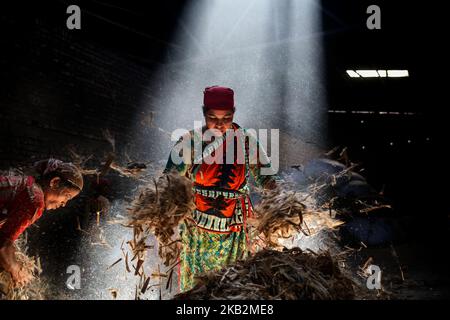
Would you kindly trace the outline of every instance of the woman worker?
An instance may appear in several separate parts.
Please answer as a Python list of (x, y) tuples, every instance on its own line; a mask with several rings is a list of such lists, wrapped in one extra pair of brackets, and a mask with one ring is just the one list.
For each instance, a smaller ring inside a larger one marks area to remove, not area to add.
[(25, 284), (31, 279), (31, 275), (25, 271), (15, 257), (15, 250), (14, 243), (17, 239), (26, 229), (40, 218), (44, 210), (53, 210), (66, 205), (66, 203), (78, 195), (83, 187), (83, 179), (81, 170), (72, 163), (67, 163), (54, 159), (48, 159), (36, 163), (34, 167), (37, 176), (15, 175), (0, 175), (0, 271), (4, 270), (10, 273), (15, 284), (19, 286)]
[[(201, 137), (193, 138), (197, 133), (204, 136), (207, 131), (214, 131), (216, 138), (211, 143), (202, 142), (202, 153), (205, 161), (196, 161), (192, 152), (190, 161), (174, 161), (171, 155), (166, 166), (165, 173), (175, 170), (179, 174), (190, 178), (193, 182), (196, 208), (189, 220), (180, 226), (182, 241), (182, 247), (179, 279), (181, 291), (189, 290), (194, 284), (194, 277), (208, 271), (220, 269), (229, 264), (246, 257), (250, 246), (246, 221), (253, 211), (249, 196), (249, 174), (251, 173), (257, 185), (263, 188), (272, 189), (276, 187), (277, 176), (273, 175), (267, 175), (261, 174), (261, 167), (272, 167), (266, 155), (265, 161), (260, 161), (260, 152), (249, 152), (249, 146), (260, 148), (258, 143), (252, 144), (245, 140), (239, 138), (239, 133), (245, 135), (246, 131), (233, 121), (235, 111), (233, 90), (225, 87), (213, 86), (205, 89), (204, 96), (203, 114), (205, 118), (205, 125), (200, 132), (190, 131), (189, 136), (184, 137), (178, 141), (174, 148), (181, 144), (185, 138), (188, 142), (202, 141)], [(215, 152), (222, 155), (224, 162), (207, 161), (204, 157), (215, 156)], [(226, 133), (233, 133), (237, 136), (236, 143), (230, 144), (226, 137)], [(233, 153), (234, 161), (225, 161), (229, 152)], [(246, 161), (237, 161), (241, 149)], [(256, 161), (248, 161), (255, 158), (251, 155), (257, 155)], [(185, 159), (186, 155), (181, 156)]]

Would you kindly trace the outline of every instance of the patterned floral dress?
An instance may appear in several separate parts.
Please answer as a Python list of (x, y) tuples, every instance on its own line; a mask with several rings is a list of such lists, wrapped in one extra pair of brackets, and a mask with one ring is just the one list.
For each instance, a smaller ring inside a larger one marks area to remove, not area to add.
[[(196, 208), (189, 219), (180, 225), (180, 232), (183, 245), (179, 270), (180, 291), (186, 291), (192, 288), (195, 282), (195, 276), (210, 271), (219, 269), (247, 256), (250, 245), (246, 223), (247, 218), (252, 215), (252, 206), (249, 196), (249, 174), (251, 173), (257, 185), (263, 187), (275, 180), (277, 176), (271, 175), (261, 175), (261, 168), (270, 166), (267, 157), (264, 166), (260, 160), (258, 151), (256, 160), (250, 161), (249, 145), (260, 147), (255, 137), (255, 144), (249, 143), (252, 136), (243, 129), (233, 122), (233, 128), (236, 133), (232, 144), (226, 135), (209, 143), (203, 142), (201, 155), (203, 160), (199, 162), (195, 154), (194, 140), (201, 141), (201, 135), (207, 129), (203, 127), (201, 133), (193, 130), (179, 140), (174, 148), (187, 141), (191, 141), (191, 155), (184, 155), (180, 154), (185, 161), (175, 164), (170, 156), (164, 172), (175, 170), (180, 174), (192, 179)], [(218, 159), (223, 156), (222, 161), (213, 162), (212, 158)], [(262, 155), (268, 157), (262, 149), (257, 149), (262, 151)], [(227, 154), (231, 154), (227, 162)]]

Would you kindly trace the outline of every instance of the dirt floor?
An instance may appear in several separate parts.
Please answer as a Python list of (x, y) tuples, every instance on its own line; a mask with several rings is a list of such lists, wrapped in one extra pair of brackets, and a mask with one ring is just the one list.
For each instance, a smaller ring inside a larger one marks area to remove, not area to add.
[(376, 299), (424, 300), (445, 299), (450, 299), (450, 271), (446, 263), (448, 260), (448, 251), (444, 249), (449, 247), (443, 243), (439, 243), (427, 241), (417, 242), (377, 248), (367, 248), (350, 257), (349, 261), (353, 267), (362, 266), (371, 256), (373, 260), (372, 264), (379, 266), (382, 271), (381, 283), (383, 288), (383, 293), (371, 293), (372, 297)]

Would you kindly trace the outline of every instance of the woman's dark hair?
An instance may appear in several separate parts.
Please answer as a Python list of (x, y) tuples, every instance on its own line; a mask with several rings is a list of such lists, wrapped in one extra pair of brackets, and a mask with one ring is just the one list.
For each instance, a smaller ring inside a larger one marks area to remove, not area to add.
[(50, 158), (46, 160), (39, 161), (34, 164), (34, 169), (37, 175), (37, 180), (41, 182), (48, 182), (55, 177), (59, 177), (61, 180), (62, 187), (72, 188), (81, 191), (83, 187), (83, 178), (81, 169), (72, 163), (64, 162), (60, 160)]

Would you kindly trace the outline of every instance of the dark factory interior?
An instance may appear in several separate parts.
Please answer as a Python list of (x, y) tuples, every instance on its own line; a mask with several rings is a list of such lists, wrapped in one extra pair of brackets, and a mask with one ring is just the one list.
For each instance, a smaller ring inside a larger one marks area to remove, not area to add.
[[(385, 293), (376, 295), (380, 300), (391, 294), (391, 299), (449, 299), (450, 283), (447, 265), (450, 222), (449, 205), (445, 194), (448, 171), (444, 162), (446, 145), (442, 143), (446, 107), (442, 101), (446, 91), (442, 77), (446, 64), (442, 47), (444, 36), (440, 34), (443, 10), (436, 6), (417, 5), (406, 1), (292, 0), (236, 1), (175, 0), (157, 1), (49, 0), (3, 3), (0, 15), (2, 38), (0, 58), (0, 170), (28, 167), (38, 160), (55, 158), (67, 161), (81, 160), (86, 169), (104, 168), (109, 158), (121, 166), (145, 164), (148, 176), (157, 175), (164, 166), (173, 144), (170, 134), (175, 128), (191, 128), (195, 120), (202, 120), (202, 89), (210, 85), (226, 85), (235, 89), (236, 121), (247, 128), (280, 128), (280, 173), (295, 175), (317, 158), (326, 154), (335, 161), (354, 166), (372, 192), (383, 197), (389, 208), (357, 217), (347, 217), (339, 232), (341, 246), (362, 251), (351, 260), (360, 266), (370, 257), (382, 268)], [(111, 266), (120, 256), (119, 247), (128, 234), (109, 221), (126, 215), (125, 209), (140, 187), (140, 181), (110, 168), (101, 174), (85, 175), (83, 191), (63, 208), (45, 214), (26, 231), (28, 254), (39, 257), (42, 268), (41, 279), (50, 289), (46, 299), (110, 299), (118, 294), (123, 299), (135, 299), (135, 283), (121, 278), (121, 266)], [(65, 284), (69, 265), (80, 265), (83, 273), (81, 290), (72, 290)], [(81, 7), (81, 30), (71, 30), (66, 27), (67, 7), (73, 3)], [(381, 29), (371, 31), (366, 24), (368, 7), (373, 4), (381, 7)], [(111, 206), (108, 215), (100, 216), (89, 205), (100, 196)], [(154, 289), (147, 298), (171, 298), (171, 292)], [(407, 70), (408, 76), (382, 76), (381, 70)], [(379, 70), (376, 77), (364, 77), (355, 70)]]

